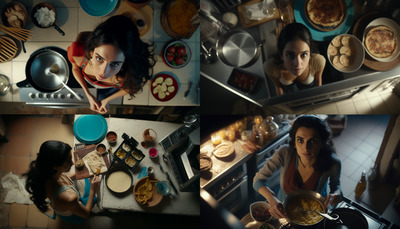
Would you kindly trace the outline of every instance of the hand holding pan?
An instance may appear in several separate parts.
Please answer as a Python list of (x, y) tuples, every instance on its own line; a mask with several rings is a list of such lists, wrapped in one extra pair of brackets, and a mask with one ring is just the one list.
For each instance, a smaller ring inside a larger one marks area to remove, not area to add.
[(37, 27), (42, 28), (48, 28), (52, 26), (54, 26), (57, 31), (63, 36), (66, 34), (55, 24), (56, 18), (56, 12), (54, 7), (48, 3), (42, 2), (33, 7), (32, 11), (31, 12), (31, 17), (32, 21)]

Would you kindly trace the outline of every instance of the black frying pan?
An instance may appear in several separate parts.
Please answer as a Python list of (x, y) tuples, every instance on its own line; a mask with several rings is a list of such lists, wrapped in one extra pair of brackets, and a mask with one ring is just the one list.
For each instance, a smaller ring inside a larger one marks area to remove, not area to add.
[(339, 219), (343, 222), (344, 227), (339, 223), (336, 221), (325, 220), (324, 223), (324, 228), (327, 229), (350, 228), (348, 229), (368, 229), (368, 223), (366, 219), (363, 214), (359, 211), (353, 209), (345, 208), (336, 208), (330, 213), (339, 215)]
[[(37, 27), (42, 28), (48, 28), (52, 26), (63, 36), (66, 34), (55, 24), (56, 18), (56, 12), (55, 8), (51, 5), (47, 3), (43, 2), (34, 6), (31, 12), (31, 19), (32, 21)], [(47, 26), (40, 25), (37, 20), (35, 16), (34, 16), (37, 11), (43, 7), (47, 8), (55, 13), (55, 17), (54, 21)]]

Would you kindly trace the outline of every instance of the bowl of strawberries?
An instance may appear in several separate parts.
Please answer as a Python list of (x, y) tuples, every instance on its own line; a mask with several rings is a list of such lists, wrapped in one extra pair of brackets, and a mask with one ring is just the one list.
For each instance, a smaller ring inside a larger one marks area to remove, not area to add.
[(180, 40), (175, 40), (166, 44), (164, 48), (163, 49), (163, 59), (164, 61), (169, 67), (174, 68), (181, 68), (185, 66), (190, 62), (191, 56), (191, 51), (188, 45), (184, 42)]

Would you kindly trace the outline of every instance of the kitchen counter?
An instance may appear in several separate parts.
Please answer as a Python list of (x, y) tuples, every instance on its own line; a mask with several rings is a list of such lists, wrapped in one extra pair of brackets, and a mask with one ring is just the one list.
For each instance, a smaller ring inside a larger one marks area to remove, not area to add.
[[(96, 25), (106, 20), (108, 17), (128, 11), (132, 12), (133, 8), (125, 2), (128, 0), (120, 0), (116, 8), (109, 14), (104, 17), (94, 17), (85, 13), (79, 5), (79, 1), (59, 0), (49, 0), (47, 2), (55, 7), (57, 14), (56, 24), (65, 32), (65, 36), (62, 36), (52, 27), (45, 29), (37, 28), (29, 19), (26, 28), (33, 32), (33, 38), (25, 43), (27, 53), (20, 52), (11, 62), (0, 63), (0, 73), (7, 75), (10, 79), (12, 86), (11, 92), (4, 96), (0, 96), (0, 101), (7, 102), (20, 102), (19, 89), (15, 84), (25, 79), (25, 69), (26, 63), (33, 52), (41, 48), (49, 46), (55, 46), (66, 50), (69, 45), (74, 41), (78, 33), (84, 31), (93, 31)], [(156, 61), (154, 68), (153, 75), (162, 72), (169, 72), (176, 76), (179, 83), (179, 89), (177, 95), (171, 100), (163, 102), (157, 100), (150, 94), (150, 81), (145, 86), (142, 93), (137, 94), (132, 100), (128, 95), (110, 104), (127, 105), (160, 106), (199, 106), (199, 93), (198, 84), (200, 76), (199, 49), (199, 29), (194, 33), (190, 39), (182, 39), (190, 47), (192, 54), (191, 62), (181, 69), (173, 69), (167, 66), (163, 61), (161, 55), (163, 46), (174, 38), (166, 34), (161, 25), (160, 20), (161, 11), (163, 2), (153, 1), (146, 7), (151, 7), (153, 12), (152, 25), (148, 33), (141, 38), (146, 42), (154, 44), (154, 50)], [(32, 7), (42, 1), (37, 0), (27, 2), (23, 2), (29, 13)], [(186, 100), (183, 95), (189, 87), (189, 82), (193, 82)], [(0, 3), (1, 8), (12, 0), (7, 0)]]
[[(102, 176), (101, 184), (100, 184), (98, 196), (99, 196), (99, 205), (100, 209), (128, 211), (134, 211), (152, 213), (184, 215), (200, 215), (199, 194), (198, 192), (180, 192), (177, 194), (173, 191), (173, 197), (165, 196), (159, 205), (152, 207), (142, 207), (134, 198), (133, 193), (117, 197), (109, 191), (105, 184), (104, 176)], [(111, 147), (114, 152), (123, 141), (122, 134), (125, 133), (140, 143), (143, 139), (142, 133), (145, 129), (150, 128), (154, 129), (157, 133), (157, 142), (170, 134), (181, 126), (181, 124), (162, 122), (127, 119), (117, 118), (106, 118), (108, 125), (108, 130), (117, 132), (118, 137), (116, 145)], [(162, 180), (167, 181), (166, 175), (160, 171), (158, 164), (162, 164), (164, 170), (170, 174), (172, 181), (176, 187), (179, 187), (176, 179), (173, 175), (173, 172), (170, 164), (162, 160), (164, 152), (162, 147), (158, 144), (154, 146), (159, 151), (159, 156), (154, 159), (149, 157), (147, 149), (143, 148), (140, 144), (136, 147), (146, 155), (140, 163), (133, 171), (134, 184), (139, 180), (138, 176), (142, 168), (152, 166), (154, 169), (155, 178)], [(109, 143), (105, 139), (100, 143), (102, 143), (109, 147)], [(79, 141), (74, 137), (74, 144), (79, 143)]]
[[(212, 64), (201, 63), (201, 75), (231, 92), (260, 107), (266, 107), (280, 104), (289, 107), (285, 112), (292, 112), (296, 109), (305, 106), (311, 106), (320, 103), (328, 103), (332, 101), (347, 98), (359, 92), (372, 83), (391, 79), (400, 76), (400, 66), (397, 66), (390, 70), (382, 72), (373, 70), (363, 65), (357, 72), (349, 73), (342, 73), (334, 69), (327, 59), (323, 77), (323, 85), (321, 86), (279, 96), (276, 95), (275, 88), (272, 81), (264, 74), (262, 67), (262, 63), (277, 52), (277, 46), (276, 48), (277, 38), (275, 29), (277, 26), (277, 20), (273, 20), (248, 29), (255, 39), (263, 42), (262, 48), (262, 54), (257, 62), (253, 65), (242, 70), (252, 72), (262, 79), (260, 87), (263, 88), (253, 95), (246, 94), (229, 86), (227, 82), (232, 69), (218, 60), (216, 63)], [(360, 1), (353, 1), (354, 7), (354, 16), (353, 25), (361, 15), (376, 9), (371, 3), (366, 7), (362, 7)], [(326, 52), (329, 42), (316, 42), (320, 53), (326, 56)], [(238, 24), (233, 30), (239, 30), (244, 29)], [(352, 26), (348, 33), (352, 33), (353, 26)], [(391, 10), (386, 7), (381, 10)], [(237, 14), (237, 10), (230, 10), (233, 12)]]

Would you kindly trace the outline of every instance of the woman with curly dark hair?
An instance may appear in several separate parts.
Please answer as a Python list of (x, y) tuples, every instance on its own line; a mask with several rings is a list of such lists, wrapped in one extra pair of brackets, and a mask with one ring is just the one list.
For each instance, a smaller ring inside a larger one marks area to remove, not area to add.
[[(302, 189), (316, 191), (326, 198), (325, 205), (327, 208), (329, 204), (336, 205), (342, 200), (342, 193), (340, 183), (341, 161), (336, 155), (335, 149), (331, 137), (331, 133), (329, 128), (325, 121), (316, 116), (306, 115), (297, 118), (292, 127), (289, 134), (290, 138), (289, 145), (285, 145), (278, 149), (254, 177), (253, 188), (269, 201), (271, 214), (277, 219), (285, 217), (285, 213), (282, 202), (288, 194), (296, 190)], [(268, 181), (272, 174), (280, 169), (280, 190), (277, 197), (268, 186)], [(329, 182), (329, 195), (327, 188)]]
[[(128, 94), (132, 97), (137, 93), (141, 91), (143, 86), (152, 77), (152, 69), (155, 63), (154, 56), (151, 49), (151, 45), (144, 42), (140, 39), (140, 35), (136, 26), (129, 17), (122, 15), (117, 15), (111, 17), (97, 26), (93, 32), (84, 32), (79, 34), (76, 40), (68, 49), (68, 58), (73, 67), (72, 71), (75, 78), (83, 89), (90, 103), (90, 109), (100, 113), (104, 113), (108, 112), (108, 105), (110, 101)], [(97, 88), (98, 94), (97, 98), (89, 92), (88, 85)]]
[(73, 164), (72, 159), (71, 146), (61, 141), (46, 141), (41, 146), (36, 160), (32, 161), (30, 165), (30, 169), (25, 175), (27, 178), (25, 189), (31, 194), (30, 198), (41, 212), (46, 214), (49, 210), (49, 204), (54, 210), (53, 219), (58, 216), (65, 221), (69, 222), (82, 223), (90, 214), (95, 198), (95, 194), (100, 182), (98, 177), (94, 176), (90, 185), (89, 180), (85, 180), (85, 194), (81, 197), (79, 192), (75, 187), (73, 181), (64, 173), (69, 171)]

